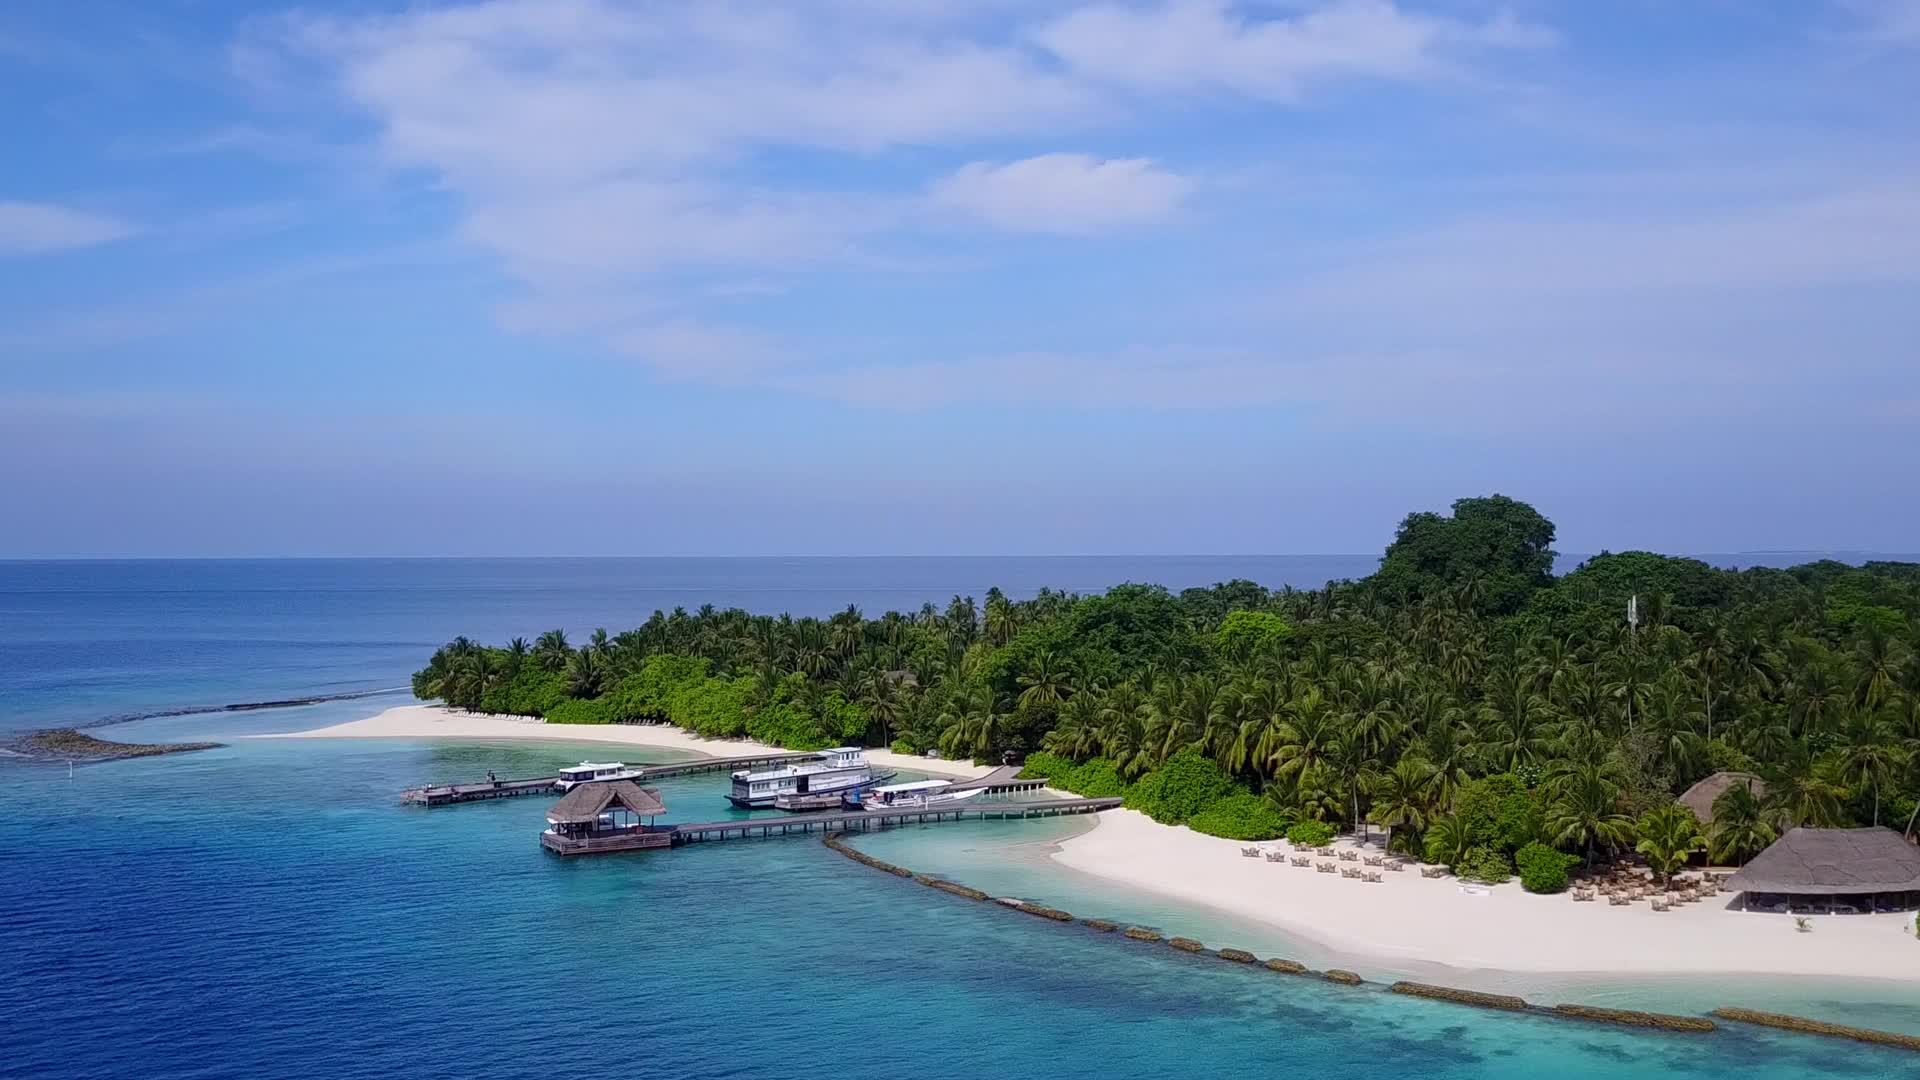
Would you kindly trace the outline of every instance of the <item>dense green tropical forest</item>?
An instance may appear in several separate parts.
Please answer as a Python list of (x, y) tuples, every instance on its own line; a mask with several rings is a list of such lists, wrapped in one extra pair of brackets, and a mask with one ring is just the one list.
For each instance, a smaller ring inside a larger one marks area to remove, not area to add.
[[(1120, 794), (1158, 819), (1244, 839), (1383, 829), (1388, 843), (1482, 880), (1503, 880), (1518, 870), (1529, 888), (1557, 889), (1574, 863), (1636, 851), (1664, 870), (1704, 845), (1716, 862), (1743, 861), (1792, 825), (1912, 824), (1920, 778), (1920, 564), (1818, 562), (1787, 569), (1721, 570), (1695, 560), (1640, 552), (1597, 555), (1560, 578), (1552, 576), (1554, 525), (1525, 503), (1496, 495), (1406, 517), (1373, 576), (1313, 590), (1270, 590), (1244, 579), (1181, 592), (1135, 583), (1086, 597), (1045, 590), (1025, 601), (990, 593), (868, 619), (854, 607), (826, 619), (758, 616), (737, 609), (657, 612), (639, 628), (574, 645), (560, 630), (494, 648), (457, 638), (413, 677), (415, 694), (472, 710), (542, 716), (552, 723), (666, 721), (714, 738), (742, 736), (802, 750), (849, 742), (989, 760), (1015, 750), (1058, 787), (1090, 794)], [(1717, 802), (1709, 830), (1673, 800), (1688, 785), (1720, 769), (1757, 773), (1764, 786), (1735, 785)]]

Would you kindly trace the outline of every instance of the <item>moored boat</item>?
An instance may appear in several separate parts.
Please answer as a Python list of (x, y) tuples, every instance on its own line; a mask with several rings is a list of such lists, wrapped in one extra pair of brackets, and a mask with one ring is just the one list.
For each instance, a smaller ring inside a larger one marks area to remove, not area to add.
[(843, 809), (860, 809), (862, 797), (871, 784), (883, 783), (896, 774), (889, 772), (882, 774), (873, 774), (867, 783), (823, 792), (797, 793), (787, 793), (776, 796), (773, 803), (774, 808), (789, 811), (813, 811)]
[(642, 768), (617, 762), (605, 762), (599, 763), (583, 762), (577, 766), (562, 768), (553, 788), (564, 794), (585, 783), (643, 779)]
[(872, 783), (874, 778), (863, 751), (856, 747), (840, 747), (821, 752), (821, 759), (758, 772), (747, 770), (732, 773), (728, 799), (736, 806), (744, 808), (773, 808), (781, 796), (801, 796), (827, 794), (837, 796)]
[(986, 789), (979, 787), (957, 789), (953, 780), (930, 779), (871, 788), (861, 800), (861, 805), (867, 810), (901, 809), (919, 809), (959, 803), (982, 795)]

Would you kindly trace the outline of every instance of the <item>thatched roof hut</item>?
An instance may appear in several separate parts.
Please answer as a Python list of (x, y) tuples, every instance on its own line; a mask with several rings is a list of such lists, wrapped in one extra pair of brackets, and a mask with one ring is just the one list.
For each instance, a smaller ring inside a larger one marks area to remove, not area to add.
[(1793, 828), (1729, 879), (1728, 886), (1739, 891), (1774, 894), (1830, 896), (1894, 893), (1920, 890), (1920, 849), (1909, 844), (1899, 833), (1887, 828), (1821, 829)]
[(639, 817), (652, 817), (666, 810), (657, 790), (640, 787), (630, 779), (617, 781), (585, 783), (575, 787), (549, 808), (547, 816), (548, 823), (559, 825), (591, 825), (610, 808), (623, 809)]
[(1768, 786), (1758, 777), (1751, 773), (1736, 771), (1722, 771), (1714, 773), (1692, 785), (1678, 798), (1678, 802), (1692, 811), (1703, 825), (1711, 822), (1714, 805), (1721, 795), (1734, 786), (1742, 784), (1749, 785), (1755, 798), (1764, 798)]

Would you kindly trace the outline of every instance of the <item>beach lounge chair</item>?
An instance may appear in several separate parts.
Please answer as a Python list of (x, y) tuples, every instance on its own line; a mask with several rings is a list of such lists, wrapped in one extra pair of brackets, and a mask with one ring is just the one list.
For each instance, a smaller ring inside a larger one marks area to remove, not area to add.
[(1301, 857), (1296, 857), (1291, 860), (1291, 865), (1295, 867), (1306, 867), (1311, 865), (1312, 861), (1311, 857), (1303, 856)]
[(1350, 862), (1359, 861), (1360, 855), (1357, 851), (1345, 850), (1338, 852), (1339, 861)]
[(1245, 857), (1258, 858), (1261, 854), (1259, 847), (1249, 846), (1241, 848), (1241, 855)]
[(1608, 902), (1610, 906), (1629, 906), (1632, 900), (1627, 896), (1619, 893), (1609, 894)]
[(1321, 862), (1316, 864), (1316, 871), (1320, 873), (1325, 873), (1329, 874), (1337, 872), (1338, 868), (1334, 863)]

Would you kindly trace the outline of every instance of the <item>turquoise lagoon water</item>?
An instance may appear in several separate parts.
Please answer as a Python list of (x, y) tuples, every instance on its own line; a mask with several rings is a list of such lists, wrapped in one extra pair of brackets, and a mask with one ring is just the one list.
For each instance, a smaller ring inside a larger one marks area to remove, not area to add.
[[(723, 843), (658, 853), (563, 861), (537, 848), (544, 799), (511, 800), (429, 811), (399, 806), (397, 792), (425, 781), (539, 773), (592, 752), (575, 743), (246, 739), (351, 720), (394, 703), (374, 698), (281, 710), (153, 718), (105, 729), (127, 740), (217, 739), (229, 745), (205, 753), (66, 768), (0, 758), (0, 1076), (144, 1078), (637, 1075), (730, 1078), (823, 1074), (855, 1080), (912, 1073), (1061, 1077), (1736, 1077), (1747, 1079), (1920, 1075), (1917, 1059), (1889, 1051), (1748, 1029), (1698, 1036), (1646, 1034), (1481, 1012), (1251, 971), (948, 897), (842, 859), (813, 838)], [(0, 564), (0, 732), (128, 712), (394, 685), (445, 637), (629, 626), (657, 603), (740, 603), (756, 610), (904, 607), (993, 584), (1098, 588), (1128, 578), (1197, 585), (1243, 573), (1275, 585), (1367, 570), (1371, 560), (1205, 560), (541, 560), (374, 563)], [(1393, 973), (1199, 908), (1176, 906), (1050, 866), (1045, 853), (1072, 821), (962, 825), (862, 836), (857, 843), (890, 859), (989, 888), (1321, 965), (1341, 960), (1374, 978)], [(1876, 984), (1568, 981), (1577, 1000), (1698, 1008), (1730, 1001), (1920, 1031), (1913, 991)], [(708, 819), (729, 813), (718, 776), (664, 782), (670, 818)]]
[[(429, 811), (399, 806), (396, 791), (425, 777), (536, 770), (568, 758), (571, 747), (244, 739), (204, 754), (82, 767), (0, 765), (0, 1008), (7, 1074), (34, 1077), (383, 1077), (401, 1074), (569, 1075), (592, 1070), (675, 1077), (739, 1077), (817, 1072), (855, 1078), (954, 1068), (967, 1075), (1082, 1077), (1269, 1075), (1380, 1077), (1786, 1077), (1912, 1075), (1914, 1059), (1894, 1052), (1740, 1029), (1706, 1036), (1651, 1035), (1469, 1010), (1246, 970), (945, 896), (852, 863), (810, 839), (733, 842), (637, 855), (561, 861), (537, 848), (543, 800), (510, 800)], [(1006, 841), (1016, 868), (1053, 826), (1010, 823), (999, 836), (952, 827), (862, 837), (861, 843), (915, 864), (974, 858)], [(707, 775), (662, 784), (672, 818), (724, 814), (721, 779)], [(1130, 900), (1028, 881), (1023, 888), (1122, 915)]]

